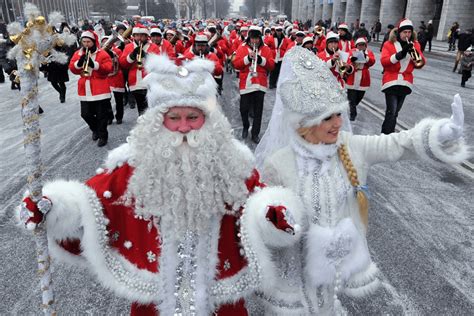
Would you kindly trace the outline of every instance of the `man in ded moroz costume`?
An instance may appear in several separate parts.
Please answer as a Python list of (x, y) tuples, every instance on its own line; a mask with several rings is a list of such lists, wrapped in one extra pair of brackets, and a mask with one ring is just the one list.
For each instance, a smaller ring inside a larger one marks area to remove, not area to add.
[(280, 277), (277, 282), (278, 286), (261, 295), (263, 303), (274, 309), (274, 313), (280, 315), (338, 315), (346, 313), (338, 298), (340, 292), (352, 297), (360, 297), (373, 292), (379, 285), (377, 269), (370, 256), (365, 235), (367, 227), (367, 176), (370, 166), (377, 163), (413, 158), (446, 163), (456, 163), (468, 158), (468, 151), (462, 138), (463, 124), (463, 111), (460, 97), (456, 95), (452, 104), (453, 116), (449, 119), (424, 119), (409, 130), (389, 135), (352, 135), (347, 117), (348, 103), (344, 92), (323, 61), (306, 49), (295, 47), (286, 54), (282, 65), (275, 104), (269, 126), (256, 151), (258, 166), (261, 166), (262, 177), (268, 184), (286, 186), (298, 194), (304, 206), (302, 229), (306, 237), (301, 240), (300, 247), (285, 248), (274, 252)]
[(146, 65), (147, 75), (149, 109), (141, 116), (126, 143), (109, 154), (103, 170), (84, 184), (76, 181), (53, 181), (44, 186), (44, 199), (37, 205), (25, 197), (19, 213), (27, 228), (33, 228), (39, 223), (46, 225), (50, 250), (54, 257), (87, 264), (104, 286), (110, 288), (117, 295), (133, 301), (131, 313), (137, 315), (226, 315), (248, 315), (252, 295), (257, 289), (272, 288), (276, 279), (268, 247), (274, 244), (291, 244), (299, 238), (298, 222), (301, 209), (296, 198), (284, 188), (265, 188), (259, 180), (252, 154), (247, 148), (233, 138), (230, 125), (216, 104), (216, 84), (211, 74), (214, 68), (213, 61), (196, 59), (177, 66), (165, 56), (149, 55)]

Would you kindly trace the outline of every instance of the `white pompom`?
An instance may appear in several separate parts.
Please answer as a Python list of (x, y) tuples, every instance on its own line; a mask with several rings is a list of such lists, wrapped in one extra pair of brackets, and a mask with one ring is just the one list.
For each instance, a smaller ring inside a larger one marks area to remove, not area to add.
[(35, 223), (31, 222), (30, 222), (26, 224), (26, 229), (31, 231), (35, 230), (35, 229), (37, 225)]
[(33, 17), (34, 18), (40, 15), (40, 12), (36, 5), (28, 2), (24, 4), (24, 15), (29, 18)]
[(104, 197), (104, 198), (108, 199), (112, 197), (112, 193), (109, 191), (104, 191), (103, 195)]
[(12, 35), (21, 33), (23, 30), (23, 29), (22, 25), (18, 22), (13, 22), (9, 24), (8, 23), (7, 29), (9, 34)]

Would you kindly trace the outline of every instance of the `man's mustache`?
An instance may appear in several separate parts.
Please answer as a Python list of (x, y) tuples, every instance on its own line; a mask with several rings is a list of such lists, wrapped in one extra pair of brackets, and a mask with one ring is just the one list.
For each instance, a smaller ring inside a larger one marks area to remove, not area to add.
[(177, 132), (173, 133), (172, 139), (170, 144), (174, 147), (178, 147), (182, 145), (183, 143), (187, 143), (190, 147), (195, 148), (199, 146), (201, 142), (199, 139), (198, 132), (197, 130), (192, 130), (187, 133), (183, 133)]

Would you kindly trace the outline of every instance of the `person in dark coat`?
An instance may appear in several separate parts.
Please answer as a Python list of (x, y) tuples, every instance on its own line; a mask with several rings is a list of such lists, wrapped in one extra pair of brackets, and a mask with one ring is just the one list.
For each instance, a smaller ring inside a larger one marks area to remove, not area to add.
[[(472, 29), (468, 29), (465, 31), (460, 33), (458, 37), (458, 49), (456, 57), (455, 64), (453, 70), (453, 72), (455, 72), (460, 61), (464, 53), (470, 46), (474, 44), (473, 35), (473, 31)], [(459, 73), (461, 73), (461, 70), (459, 70)]]
[(426, 26), (422, 25), (419, 28), (418, 35), (417, 33), (417, 38), (421, 48), (421, 51), (424, 52), (427, 43), (426, 32)]
[[(51, 84), (55, 90), (59, 92), (59, 98), (61, 103), (65, 103), (66, 93), (67, 89), (65, 83), (69, 81), (68, 70), (69, 61), (77, 48), (76, 44), (71, 46), (54, 47), (57, 51), (65, 53), (68, 57), (68, 63), (62, 64), (56, 62), (52, 62), (48, 64), (42, 68), (47, 74), (47, 79)], [(63, 32), (71, 33), (69, 27), (63, 23), (59, 29)]]
[(394, 25), (390, 24), (387, 25), (387, 30), (385, 34), (384, 35), (383, 41), (380, 47), (380, 52), (381, 52), (385, 42), (389, 39), (390, 33), (391, 31), (394, 27)]
[(464, 53), (462, 58), (461, 59), (461, 66), (462, 76), (461, 87), (465, 87), (465, 84), (467, 80), (471, 77), (472, 69), (474, 62), (474, 58), (473, 51), (474, 49), (471, 45), (471, 47), (467, 49)]
[(5, 82), (5, 78), (4, 71), (5, 66), (4, 66), (7, 61), (7, 53), (9, 48), (8, 48), (7, 44), (8, 34), (5, 23), (4, 23), (2, 19), (0, 19), (0, 83), (4, 83)]
[(432, 20), (429, 20), (427, 26), (426, 35), (426, 39), (428, 44), (428, 48), (429, 52), (431, 52), (432, 44), (432, 40), (434, 36), (434, 28)]
[(455, 49), (456, 40), (458, 39), (459, 33), (459, 28), (460, 26), (458, 22), (454, 22), (449, 32), (448, 41), (449, 44), (448, 51), (454, 51)]
[(371, 39), (369, 31), (365, 28), (365, 23), (360, 23), (360, 25), (359, 29), (355, 32), (353, 38), (355, 42), (358, 38), (359, 38), (363, 37), (367, 39), (367, 40), (369, 43)]
[(377, 18), (377, 21), (374, 26), (374, 41), (379, 42), (379, 36), (381, 31), (382, 25), (379, 18), (378, 20)]

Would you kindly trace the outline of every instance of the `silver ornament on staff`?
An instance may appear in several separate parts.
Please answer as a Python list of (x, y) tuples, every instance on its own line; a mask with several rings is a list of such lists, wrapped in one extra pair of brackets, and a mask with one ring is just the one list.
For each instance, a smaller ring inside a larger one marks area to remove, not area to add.
[[(45, 201), (42, 197), (42, 186), (41, 139), (41, 131), (39, 122), (38, 85), (39, 66), (50, 62), (67, 63), (68, 57), (64, 54), (53, 49), (76, 40), (68, 34), (57, 34), (54, 30), (54, 25), (65, 20), (59, 12), (51, 12), (48, 24), (35, 5), (31, 3), (25, 3), (24, 14), (28, 19), (25, 28), (17, 22), (9, 23), (8, 28), (11, 41), (16, 44), (8, 53), (8, 58), (17, 60), (18, 74), (21, 84), (21, 114), (23, 122), (24, 147), (26, 156), (27, 178), (27, 186), (31, 200), (37, 203), (40, 210), (48, 208), (41, 204)], [(40, 224), (34, 230), (37, 253), (38, 267), (38, 273), (41, 279), (40, 284), (42, 296), (42, 302), (41, 307), (45, 315), (55, 315), (53, 290), (46, 230), (44, 226)]]

